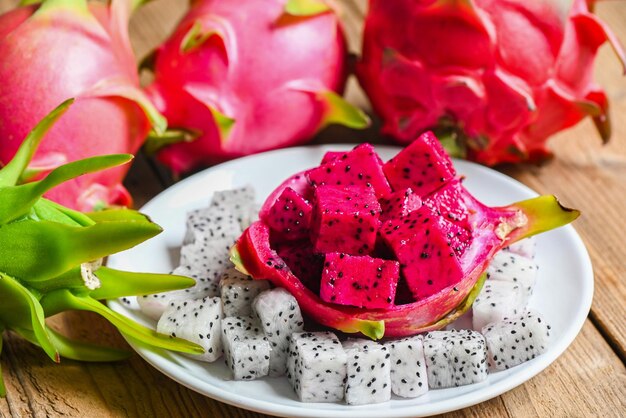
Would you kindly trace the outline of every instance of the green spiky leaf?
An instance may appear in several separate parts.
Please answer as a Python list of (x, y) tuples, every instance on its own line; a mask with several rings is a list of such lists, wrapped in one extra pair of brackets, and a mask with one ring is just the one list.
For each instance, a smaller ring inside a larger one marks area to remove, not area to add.
[(533, 235), (554, 229), (572, 222), (580, 216), (580, 211), (563, 206), (554, 195), (545, 195), (515, 203), (507, 208), (513, 210), (520, 210), (528, 219), (527, 224), (515, 230), (508, 238), (511, 243)]
[[(5, 397), (6, 395), (6, 390), (3, 378), (1, 363), (0, 366), (0, 397)], [(1, 356), (3, 348), (3, 336), (4, 328), (0, 323), (0, 356)]]
[(104, 222), (85, 227), (75, 227), (48, 221), (36, 221), (29, 219), (0, 226), (0, 270), (27, 282), (44, 280), (56, 277), (78, 265), (130, 248), (160, 233), (162, 229), (157, 225), (148, 221), (116, 222)]
[(136, 221), (137, 222), (151, 222), (149, 217), (135, 210), (124, 208), (112, 208), (93, 212), (89, 212), (85, 214), (91, 220), (98, 223), (107, 222)]
[(288, 0), (284, 7), (284, 10), (286, 14), (297, 17), (307, 17), (316, 16), (328, 12), (332, 10), (328, 4), (323, 1), (319, 0)]
[(74, 99), (68, 99), (56, 108), (37, 124), (33, 130), (28, 135), (22, 143), (12, 160), (3, 167), (0, 171), (0, 187), (5, 186), (12, 186), (16, 185), (20, 177), (32, 159), (40, 142), (56, 121), (68, 110), (69, 106), (73, 103)]
[(60, 309), (65, 310), (82, 310), (94, 312), (102, 316), (112, 324), (122, 333), (152, 346), (179, 352), (198, 354), (205, 352), (201, 346), (179, 338), (175, 338), (158, 333), (152, 329), (143, 326), (118, 313), (111, 310), (101, 303), (88, 296), (78, 296), (65, 289), (61, 289), (47, 294), (43, 296), (41, 302), (46, 312)]
[(164, 274), (148, 273), (139, 273), (122, 271), (105, 267), (100, 267), (95, 273), (100, 280), (102, 286), (90, 292), (91, 296), (96, 299), (111, 299), (126, 296), (140, 296), (193, 287), (196, 283), (194, 279), (184, 276)]
[(321, 124), (320, 129), (332, 124), (340, 124), (355, 129), (364, 129), (368, 127), (371, 122), (369, 117), (360, 109), (350, 104), (344, 98), (332, 91), (328, 90), (329, 91), (317, 92), (317, 98), (324, 103), (325, 108)]
[(197, 49), (209, 39), (213, 36), (221, 36), (218, 32), (214, 30), (204, 30), (201, 20), (197, 20), (188, 31), (184, 36), (181, 42), (180, 47), (180, 53), (188, 53), (193, 51)]
[(209, 109), (213, 117), (219, 132), (220, 139), (222, 143), (226, 142), (235, 123), (235, 119), (229, 117), (222, 113), (214, 107), (208, 106)]
[(166, 130), (163, 134), (159, 135), (155, 133), (151, 133), (146, 140), (143, 146), (143, 150), (149, 155), (153, 155), (163, 148), (167, 146), (179, 143), (186, 143), (194, 141), (201, 135), (201, 131), (186, 129), (170, 129), (172, 128)]
[[(99, 346), (76, 340), (71, 339), (59, 333), (48, 326), (46, 330), (51, 340), (57, 349), (61, 357), (73, 360), (91, 362), (110, 362), (124, 360), (132, 356), (132, 352), (115, 348)], [(29, 330), (19, 329), (18, 333), (27, 340), (35, 345), (39, 345), (33, 333)]]
[(0, 305), (0, 321), (7, 327), (12, 329), (22, 328), (32, 330), (38, 343), (50, 358), (55, 362), (59, 362), (59, 355), (48, 335), (46, 329), (44, 312), (39, 302), (31, 292), (12, 277), (4, 273), (0, 273), (0, 293), (3, 299)]
[(42, 180), (25, 184), (0, 188), (0, 224), (7, 223), (23, 216), (28, 213), (36, 202), (49, 190), (65, 182), (87, 173), (91, 173), (118, 166), (126, 163), (132, 160), (133, 156), (129, 154), (120, 154), (118, 155), (112, 155), (93, 157), (69, 163), (61, 166), (53, 170)]

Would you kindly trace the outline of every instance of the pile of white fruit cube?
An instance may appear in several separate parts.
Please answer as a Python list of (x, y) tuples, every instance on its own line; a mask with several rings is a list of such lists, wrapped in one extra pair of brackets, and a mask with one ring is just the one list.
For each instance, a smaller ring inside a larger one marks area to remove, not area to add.
[(258, 215), (253, 189), (246, 187), (216, 193), (208, 207), (191, 212), (188, 217), (187, 231), (181, 252), (180, 264), (172, 273), (193, 277), (197, 282), (193, 288), (137, 298), (143, 313), (159, 321), (156, 331), (192, 341), (202, 346), (206, 353), (192, 357), (200, 361), (213, 362), (223, 357), (235, 380), (250, 380), (270, 376), (286, 376), (302, 402), (345, 402), (352, 405), (385, 402), (393, 395), (408, 398), (418, 397), (429, 390), (477, 383), (487, 378), (488, 371), (508, 369), (536, 357), (546, 350), (551, 329), (540, 313), (526, 309), (538, 274), (534, 261), (535, 241), (528, 238), (498, 253), (488, 268), (488, 279), (473, 306), (473, 330), (449, 330), (382, 342), (351, 338), (341, 341), (331, 332), (304, 332), (302, 315), (295, 298), (284, 289), (271, 287), (267, 281), (251, 279), (235, 270), (229, 260), (228, 250), (243, 231)]

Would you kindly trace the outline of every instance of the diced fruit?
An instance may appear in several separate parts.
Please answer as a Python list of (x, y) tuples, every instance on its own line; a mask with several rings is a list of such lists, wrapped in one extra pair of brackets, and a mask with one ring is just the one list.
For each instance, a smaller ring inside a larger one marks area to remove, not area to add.
[(391, 389), (394, 394), (402, 397), (413, 398), (422, 395), (428, 391), (428, 386), (426, 366), (424, 354), (423, 344), (421, 335), (397, 340), (393, 340), (385, 343), (391, 355), (390, 359), (391, 367)]
[(422, 198), (438, 189), (454, 178), (456, 173), (451, 161), (439, 142), (432, 132), (426, 132), (405, 148), (382, 167), (389, 183), (394, 191), (410, 188)]
[(366, 308), (386, 308), (392, 306), (395, 298), (397, 284), (399, 276), (399, 262), (364, 256), (352, 256), (342, 253), (327, 253), (325, 259), (321, 280), (320, 295), (321, 299), (329, 302), (344, 305), (349, 305)]
[(440, 218), (432, 214), (427, 207), (423, 207), (411, 213), (404, 218), (391, 220), (383, 224), (380, 233), (382, 238), (392, 250), (400, 263), (403, 275), (414, 297), (419, 300), (424, 299), (460, 281), (463, 276), (463, 271), (447, 235), (449, 233), (442, 229)]
[(506, 317), (510, 317), (520, 314), (524, 311), (528, 301), (526, 293), (519, 284), (507, 281), (487, 280), (483, 288), (472, 306), (473, 316), (473, 329), (480, 332), (489, 323), (502, 321)]
[(303, 284), (313, 292), (319, 295), (320, 285), (320, 280), (323, 264), (323, 255), (314, 253), (313, 246), (307, 241), (290, 242), (277, 245), (276, 251), (294, 275), (300, 278)]
[(191, 341), (203, 347), (206, 353), (190, 356), (195, 359), (208, 362), (212, 362), (222, 356), (221, 330), (222, 310), (220, 298), (214, 297), (192, 300), (180, 300), (171, 302), (159, 320), (157, 326), (157, 332)]
[(222, 323), (222, 342), (225, 360), (228, 368), (230, 369), (235, 380), (253, 380), (267, 375), (269, 370), (271, 346), (262, 331), (258, 322), (254, 319), (250, 317), (226, 317)]
[(487, 355), (485, 339), (480, 333), (468, 330), (452, 330), (448, 331), (436, 331), (428, 333), (424, 338), (423, 342), (429, 386), (432, 389), (455, 387), (483, 381), (487, 378)]
[(293, 296), (287, 291), (281, 288), (269, 290), (261, 292), (255, 299), (253, 303), (253, 310), (271, 346), (269, 376), (281, 376), (286, 373), (289, 348), (292, 333), (303, 331), (303, 320), (301, 312), (297, 302)]
[(346, 378), (346, 354), (336, 336), (329, 332), (316, 332), (312, 333), (293, 333), (289, 348), (288, 369), (287, 376), (299, 399), (303, 402), (333, 402), (342, 400), (344, 396), (344, 382)]
[(329, 151), (324, 154), (324, 155), (322, 160), (320, 164), (324, 164), (342, 157), (348, 153), (341, 151)]
[(311, 213), (311, 205), (300, 195), (288, 186), (277, 199), (267, 215), (263, 219), (276, 234), (279, 239), (290, 240), (296, 240), (308, 237), (309, 233)]
[(551, 328), (540, 313), (532, 311), (528, 311), (521, 315), (515, 316), (496, 323), (489, 324), (482, 331), (487, 343), (490, 367), (499, 370), (504, 370), (530, 360), (545, 352), (549, 341)]
[(538, 268), (535, 262), (525, 257), (509, 252), (501, 251), (495, 255), (487, 269), (488, 279), (491, 280), (508, 281), (519, 285), (523, 292), (525, 292), (527, 298), (531, 296), (536, 280)]
[(317, 186), (323, 185), (346, 186), (352, 185), (373, 190), (377, 198), (384, 197), (392, 191), (382, 169), (382, 162), (371, 145), (366, 143), (359, 145), (349, 152), (316, 168), (310, 170), (306, 172), (307, 177), (312, 185)]
[(536, 248), (536, 238), (532, 237), (514, 243), (507, 247), (502, 250), (507, 251), (530, 259), (534, 259)]
[(397, 219), (406, 216), (411, 212), (418, 209), (422, 206), (422, 202), (419, 196), (416, 194), (410, 189), (401, 190), (393, 193), (384, 198), (380, 199), (380, 203), (382, 211), (381, 216), (381, 221), (392, 219)]
[(429, 207), (436, 214), (442, 216), (447, 220), (465, 229), (471, 229), (469, 222), (470, 213), (468, 208), (464, 201), (465, 192), (460, 179), (454, 179), (424, 198), (423, 204)]
[(386, 346), (365, 339), (349, 339), (342, 344), (347, 356), (347, 378), (345, 384), (345, 402), (350, 405), (359, 405), (386, 402), (391, 399), (390, 363), (390, 355)]
[(270, 283), (265, 280), (254, 280), (248, 276), (243, 274), (232, 268), (230, 268), (220, 276), (221, 299), (223, 307), (224, 317), (243, 316), (250, 316), (252, 313), (252, 303), (255, 297), (261, 292), (270, 288)]
[(315, 252), (340, 252), (357, 255), (365, 255), (373, 251), (379, 226), (380, 206), (371, 188), (365, 188), (353, 186), (318, 186), (315, 191), (311, 233), (311, 239)]

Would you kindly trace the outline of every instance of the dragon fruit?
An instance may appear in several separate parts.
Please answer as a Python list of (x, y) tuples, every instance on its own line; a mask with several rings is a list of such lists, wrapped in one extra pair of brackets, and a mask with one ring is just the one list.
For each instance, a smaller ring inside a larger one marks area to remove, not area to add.
[(315, 293), (319, 295), (320, 287), (320, 280), (324, 259), (321, 255), (314, 253), (311, 242), (305, 241), (295, 242), (283, 243), (276, 248), (277, 253), (291, 271), (298, 277), (305, 286)]
[(550, 327), (541, 314), (534, 311), (528, 311), (520, 315), (508, 318), (488, 325), (481, 331), (486, 340), (489, 356), (489, 366), (497, 370), (505, 370), (535, 358), (546, 350), (550, 339)]
[(257, 321), (250, 317), (228, 317), (223, 319), (221, 326), (222, 330), (222, 343), (226, 364), (232, 373), (234, 380), (253, 380), (267, 375), (269, 371), (270, 357), (271, 348), (270, 344), (264, 335)]
[[(502, 207), (487, 207), (477, 200), (459, 183), (454, 186), (458, 192), (457, 206), (451, 199), (437, 203), (437, 199), (446, 199), (446, 192), (437, 197), (437, 190), (447, 186), (444, 182), (425, 198), (435, 202), (403, 217), (386, 221), (378, 232), (380, 236), (370, 255), (375, 258), (385, 258), (399, 261), (402, 275), (398, 286), (408, 286), (406, 271), (415, 272), (412, 283), (425, 283), (426, 286), (413, 286), (412, 291), (422, 298), (406, 300), (397, 297), (399, 303), (385, 308), (371, 309), (342, 305), (322, 300), (313, 286), (305, 284), (278, 252), (287, 243), (272, 241), (269, 226), (262, 221), (255, 222), (243, 233), (231, 251), (231, 258), (238, 270), (255, 278), (270, 280), (275, 286), (287, 289), (297, 300), (304, 314), (320, 324), (348, 333), (360, 333), (374, 339), (408, 336), (444, 327), (467, 311), (480, 291), (485, 279), (485, 271), (490, 261), (497, 252), (519, 240), (569, 223), (578, 217), (580, 212), (561, 206), (554, 196), (543, 196)], [(261, 209), (261, 213), (268, 210), (286, 186), (292, 187), (302, 195), (321, 194), (319, 190), (329, 185), (304, 184), (304, 180), (311, 171), (296, 174), (286, 180), (271, 194)], [(422, 249), (411, 259), (407, 250), (406, 259), (400, 260), (396, 253), (402, 253), (402, 246), (410, 247), (415, 235), (427, 236), (422, 223), (427, 219), (431, 230), (438, 230), (437, 238), (423, 239), (435, 249), (426, 251), (427, 259), (422, 259)], [(353, 173), (337, 170), (327, 180), (334, 184), (354, 181)], [(354, 235), (346, 233), (347, 227), (334, 224), (324, 232), (330, 241), (337, 232), (349, 238)], [(416, 265), (421, 265), (421, 260), (427, 260), (424, 274), (432, 277), (433, 285), (428, 285), (429, 277), (420, 277)], [(445, 220), (444, 211), (464, 214), (465, 218)], [(361, 185), (352, 185), (357, 193), (374, 188)], [(440, 149), (435, 141), (423, 141), (432, 145), (431, 156)], [(397, 240), (384, 239), (387, 231), (398, 234)], [(313, 198), (313, 217), (322, 210)], [(447, 166), (447, 156), (441, 161), (434, 161), (441, 166)], [(451, 260), (451, 264), (443, 264), (441, 256)], [(340, 221), (351, 222), (360, 216), (354, 217)], [(402, 229), (407, 231), (404, 237), (397, 232)], [(432, 274), (431, 268), (438, 270), (440, 275)], [(410, 230), (414, 216), (418, 220)], [(404, 157), (400, 156), (393, 161), (402, 161)], [(343, 157), (329, 162), (341, 161)], [(440, 182), (436, 177), (430, 181)]]
[(443, 186), (453, 179), (456, 173), (452, 163), (437, 139), (432, 132), (426, 132), (420, 136), (400, 153), (385, 164), (383, 170), (393, 190), (401, 190), (410, 188), (421, 197), (425, 196)]
[(577, 123), (587, 115), (592, 116), (603, 140), (607, 141), (610, 134), (607, 96), (593, 80), (593, 64), (598, 48), (608, 39), (626, 66), (625, 53), (605, 24), (589, 12), (588, 6), (596, 2), (581, 0), (560, 1), (486, 0), (456, 1), (372, 0), (365, 24), (362, 57), (357, 67), (358, 76), (376, 111), (383, 119), (382, 131), (403, 143), (409, 143), (423, 131), (437, 126), (449, 134), (448, 145), (459, 155), (490, 165), (500, 163), (542, 159), (550, 154), (545, 143), (550, 136)]
[(371, 188), (363, 188), (355, 186), (341, 186), (319, 185), (315, 190), (311, 227), (311, 239), (315, 252), (340, 252), (357, 255), (362, 255), (371, 253), (375, 246), (381, 208)]
[(502, 251), (495, 255), (487, 270), (487, 278), (490, 280), (509, 281), (520, 286), (522, 292), (524, 292), (526, 300), (531, 296), (536, 281), (538, 266), (531, 260), (513, 253)]
[(228, 268), (220, 277), (221, 299), (223, 307), (224, 316), (228, 317), (241, 316), (250, 316), (252, 313), (252, 303), (255, 297), (262, 292), (270, 288), (268, 281), (256, 281), (247, 276), (242, 274), (233, 268)]
[(174, 337), (182, 338), (195, 343), (204, 348), (205, 353), (200, 355), (191, 355), (194, 359), (208, 362), (212, 362), (222, 356), (221, 332), (222, 310), (220, 299), (216, 297), (206, 298), (191, 300), (183, 300), (172, 302), (162, 315), (157, 324), (157, 332)]
[(487, 280), (483, 288), (472, 305), (472, 319), (473, 329), (480, 332), (489, 323), (502, 321), (504, 318), (518, 315), (524, 311), (528, 302), (527, 293), (522, 289), (520, 285), (509, 281)]
[(270, 210), (269, 214), (263, 219), (270, 227), (275, 232), (283, 238), (287, 240), (296, 240), (308, 237), (310, 225), (311, 213), (311, 205), (299, 194), (289, 187), (286, 187)]
[(252, 308), (254, 313), (259, 320), (261, 326), (271, 346), (269, 376), (281, 376), (285, 374), (287, 370), (287, 361), (291, 336), (295, 332), (302, 332), (304, 323), (300, 309), (294, 297), (287, 290), (280, 288), (262, 291), (254, 300)]
[(469, 215), (469, 211), (463, 200), (463, 187), (459, 179), (455, 179), (443, 186), (424, 198), (423, 204), (431, 209), (437, 216), (442, 216), (447, 220), (462, 228), (471, 229), (471, 226), (468, 221)]
[(390, 378), (391, 376), (391, 389), (394, 394), (402, 397), (411, 398), (420, 396), (428, 391), (428, 386), (426, 366), (422, 339), (421, 335), (402, 339), (389, 341), (385, 344), (391, 355), (390, 359), (391, 367)]
[(357, 146), (352, 150), (320, 166), (306, 172), (306, 176), (311, 184), (315, 186), (327, 185), (362, 186), (373, 189), (378, 199), (387, 195), (391, 192), (390, 186), (383, 172), (382, 162), (372, 146), (366, 143)]
[(301, 402), (333, 402), (342, 400), (344, 396), (344, 382), (347, 377), (346, 370), (347, 357), (339, 341), (335, 335), (329, 332), (306, 332), (292, 334), (289, 350), (289, 356), (287, 364), (287, 377)]
[(347, 359), (347, 378), (345, 384), (345, 402), (350, 405), (359, 405), (386, 402), (391, 398), (390, 363), (390, 354), (386, 346), (365, 339), (349, 339), (342, 343)]
[(325, 259), (324, 266), (321, 277), (320, 298), (325, 301), (343, 305), (350, 305), (365, 308), (387, 308), (392, 306), (395, 298), (397, 283), (399, 276), (399, 265), (397, 261), (386, 260), (365, 256), (352, 256), (342, 253), (327, 253)]
[(422, 202), (419, 196), (412, 191), (409, 187), (408, 189), (397, 191), (380, 200), (381, 210), (382, 212), (380, 217), (381, 221), (407, 216), (411, 212), (418, 209), (422, 206)]
[(339, 123), (356, 128), (368, 126), (368, 119), (363, 113), (343, 100), (339, 94), (345, 82), (345, 42), (336, 14), (320, 0), (307, 1), (304, 8), (299, 1), (285, 0), (233, 2), (200, 0), (192, 3), (189, 11), (168, 40), (157, 49), (154, 69), (155, 81), (148, 89), (148, 93), (172, 126), (188, 129), (200, 135), (194, 142), (182, 142), (165, 148), (158, 157), (175, 172), (184, 172), (200, 165), (274, 148), (302, 143), (311, 138), (318, 130), (331, 123)]
[(480, 333), (469, 330), (451, 330), (449, 331), (434, 331), (425, 335), (423, 342), (424, 352), (428, 377), (428, 384), (431, 389), (454, 387), (480, 382), (487, 378), (487, 353), (485, 339)]
[[(41, 118), (66, 99), (75, 98), (75, 103), (46, 135), (21, 180), (34, 180), (66, 162), (102, 154), (133, 153), (137, 151), (152, 128), (159, 134), (165, 129), (165, 120), (156, 110), (140, 89), (134, 56), (129, 43), (127, 27), (132, 2), (128, 0), (114, 0), (109, 4), (79, 0), (70, 2), (62, 0), (46, 0), (39, 6), (21, 7), (0, 16), (0, 54), (2, 61), (0, 72), (0, 164), (6, 164), (15, 154), (22, 140)], [(47, 197), (69, 207), (88, 210), (105, 205), (131, 205), (133, 199), (121, 184), (129, 165), (79, 177), (54, 188), (47, 193)]]

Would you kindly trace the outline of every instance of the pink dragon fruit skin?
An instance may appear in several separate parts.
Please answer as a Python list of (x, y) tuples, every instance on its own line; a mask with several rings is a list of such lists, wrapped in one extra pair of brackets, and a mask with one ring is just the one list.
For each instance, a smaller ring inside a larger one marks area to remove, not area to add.
[(170, 38), (156, 50), (155, 81), (147, 90), (154, 102), (167, 118), (169, 125), (200, 133), (195, 141), (171, 145), (160, 152), (159, 158), (176, 173), (184, 172), (201, 165), (270, 149), (302, 143), (327, 124), (337, 122), (356, 127), (368, 124), (364, 114), (349, 106), (336, 93), (342, 90), (345, 80), (345, 42), (337, 17), (331, 10), (295, 17), (286, 13), (289, 0), (249, 0), (245, 2), (222, 0), (199, 0), (193, 2), (189, 11)]
[(460, 134), (454, 147), (459, 154), (488, 165), (542, 159), (550, 155), (545, 143), (550, 136), (577, 123), (587, 115), (591, 115), (604, 141), (610, 137), (607, 96), (593, 80), (593, 63), (599, 46), (609, 40), (626, 66), (624, 51), (606, 26), (590, 12), (586, 0), (549, 0), (536, 2), (519, 0), (469, 0), (465, 1), (401, 0), (395, 1), (371, 0), (365, 25), (362, 57), (357, 69), (359, 79), (377, 112), (383, 119), (383, 132), (403, 143), (409, 143), (425, 130), (436, 128), (452, 128)]
[[(111, 4), (91, 3), (88, 8), (85, 1), (68, 2), (48, 0), (41, 6), (20, 7), (0, 17), (0, 87), (0, 162), (9, 161), (26, 135), (40, 119), (60, 103), (69, 98), (76, 98), (75, 103), (43, 139), (30, 167), (33, 178), (66, 162), (101, 154), (136, 153), (154, 123), (162, 129), (164, 122), (140, 90), (134, 59), (128, 40), (126, 28), (130, 11), (129, 1), (113, 0)], [(73, 208), (89, 210), (98, 205), (130, 205), (133, 200), (121, 184), (128, 166), (83, 176), (51, 190), (46, 197)]]

